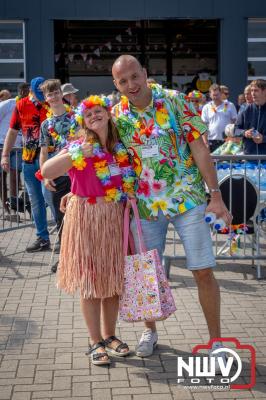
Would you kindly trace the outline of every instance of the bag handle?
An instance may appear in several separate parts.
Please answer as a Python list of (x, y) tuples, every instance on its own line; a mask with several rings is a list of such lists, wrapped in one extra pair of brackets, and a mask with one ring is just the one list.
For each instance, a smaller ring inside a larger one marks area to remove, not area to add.
[[(141, 227), (140, 219), (138, 210), (135, 199), (130, 199), (130, 202), (132, 207), (136, 222), (137, 228), (138, 239), (140, 252), (142, 253), (146, 252), (146, 248), (144, 242)], [(123, 251), (125, 256), (127, 255), (129, 238), (129, 224), (130, 226), (129, 220), (129, 216), (130, 208), (126, 207), (124, 214), (124, 232)]]

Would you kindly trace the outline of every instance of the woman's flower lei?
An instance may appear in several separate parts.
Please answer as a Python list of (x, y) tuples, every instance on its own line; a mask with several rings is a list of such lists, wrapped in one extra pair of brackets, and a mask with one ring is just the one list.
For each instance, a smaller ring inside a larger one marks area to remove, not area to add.
[(122, 190), (113, 186), (111, 180), (111, 176), (107, 161), (105, 158), (104, 160), (105, 154), (98, 143), (94, 143), (93, 148), (93, 153), (94, 155), (93, 160), (93, 164), (95, 169), (96, 175), (99, 179), (104, 187), (105, 193), (105, 201), (118, 201), (126, 199), (126, 194), (133, 194), (134, 192), (135, 174), (129, 160), (129, 157), (125, 148), (121, 143), (117, 143), (114, 149), (114, 157), (121, 171), (122, 179)]
[(86, 166), (87, 165), (86, 161), (81, 149), (81, 140), (73, 142), (68, 146), (68, 152), (71, 156), (72, 162), (73, 167), (74, 167), (79, 170), (83, 170)]
[[(117, 143), (114, 149), (114, 157), (121, 171), (122, 179), (122, 188), (115, 187), (112, 182), (107, 160), (105, 158), (106, 154), (102, 149), (99, 143), (93, 143), (93, 155), (92, 159), (95, 172), (103, 187), (105, 192), (105, 201), (119, 201), (127, 199), (127, 194), (134, 194), (135, 173), (130, 163), (127, 151), (121, 143)], [(81, 149), (81, 141), (74, 141), (68, 147), (68, 151), (71, 155), (73, 162), (73, 166), (79, 170), (85, 169), (87, 163)]]

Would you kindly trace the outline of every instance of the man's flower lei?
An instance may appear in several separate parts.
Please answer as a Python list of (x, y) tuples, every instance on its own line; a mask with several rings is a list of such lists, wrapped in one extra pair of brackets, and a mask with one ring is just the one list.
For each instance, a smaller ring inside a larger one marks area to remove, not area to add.
[(57, 143), (61, 143), (62, 144), (75, 136), (77, 125), (74, 120), (74, 113), (69, 105), (64, 104), (64, 106), (66, 110), (68, 118), (72, 121), (68, 135), (64, 135), (60, 134), (55, 130), (54, 123), (54, 117), (52, 112), (50, 112), (48, 118), (47, 116), (48, 126), (48, 130), (50, 134)]
[[(224, 104), (222, 112), (226, 112), (228, 108), (228, 102), (226, 101), (222, 102), (224, 103), (223, 106)], [(211, 109), (215, 114), (217, 111), (218, 106), (217, 108), (213, 102), (211, 104)]]
[[(160, 125), (161, 126), (165, 124), (170, 119), (168, 111), (165, 105), (165, 100), (162, 94), (161, 86), (157, 84), (149, 84), (149, 86), (152, 90), (152, 97), (154, 101), (154, 105), (156, 112), (156, 116)], [(120, 105), (122, 113), (119, 115), (118, 122), (125, 126), (127, 123), (131, 129), (137, 130), (141, 128), (141, 123), (137, 117), (130, 111), (129, 101), (126, 96), (122, 96), (120, 101)], [(156, 137), (160, 134), (165, 134), (157, 129), (154, 125), (151, 129), (141, 130), (140, 134), (146, 134), (147, 137), (152, 137), (152, 136)]]

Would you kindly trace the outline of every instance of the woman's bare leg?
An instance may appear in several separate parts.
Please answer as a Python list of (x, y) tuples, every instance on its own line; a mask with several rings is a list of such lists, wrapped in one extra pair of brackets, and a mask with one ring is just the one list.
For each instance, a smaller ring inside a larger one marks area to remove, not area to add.
[[(104, 339), (106, 339), (111, 336), (115, 336), (116, 323), (118, 314), (119, 302), (119, 296), (112, 296), (114, 297), (110, 297), (102, 299), (102, 335)], [(113, 341), (111, 347), (116, 348), (120, 343), (119, 341)], [(121, 352), (126, 352), (129, 350), (127, 349), (121, 349)]]
[[(102, 341), (101, 331), (100, 327), (101, 305), (101, 299), (87, 299), (81, 298), (80, 300), (81, 308), (85, 322), (87, 326), (90, 338), (90, 344), (92, 345), (101, 341)], [(98, 352), (103, 352), (105, 348), (101, 347), (96, 350)], [(107, 360), (108, 358), (107, 356), (103, 356), (100, 360)]]

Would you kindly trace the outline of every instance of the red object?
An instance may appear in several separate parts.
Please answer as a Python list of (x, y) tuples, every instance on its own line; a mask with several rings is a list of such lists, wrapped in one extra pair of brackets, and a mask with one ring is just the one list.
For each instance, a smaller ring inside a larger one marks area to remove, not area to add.
[(142, 194), (146, 197), (149, 197), (150, 195), (150, 186), (148, 182), (144, 181), (139, 181), (139, 184), (137, 192), (138, 194)]
[(36, 179), (39, 179), (37, 180), (42, 181), (44, 178), (41, 173), (41, 172), (40, 168), (35, 174)]
[(190, 132), (189, 132), (186, 137), (187, 137), (188, 142), (190, 143), (194, 141), (194, 137), (192, 133)]
[(96, 204), (96, 197), (89, 197), (87, 200), (88, 203), (91, 204)]

